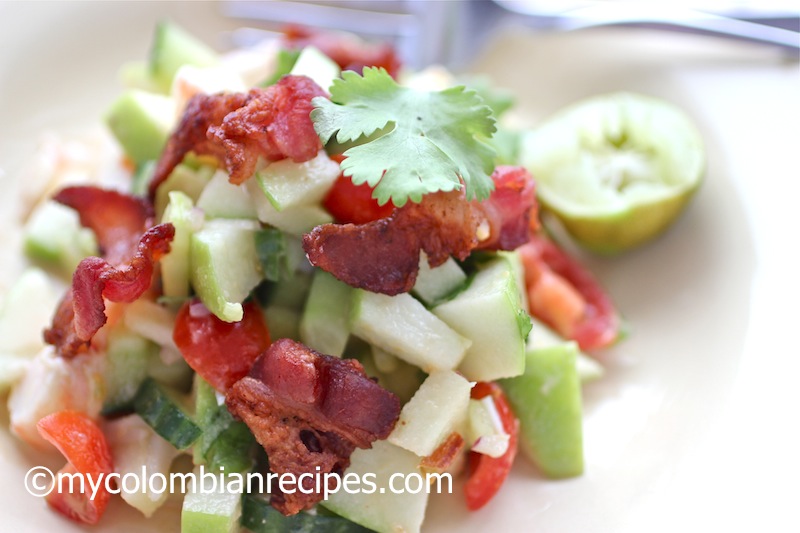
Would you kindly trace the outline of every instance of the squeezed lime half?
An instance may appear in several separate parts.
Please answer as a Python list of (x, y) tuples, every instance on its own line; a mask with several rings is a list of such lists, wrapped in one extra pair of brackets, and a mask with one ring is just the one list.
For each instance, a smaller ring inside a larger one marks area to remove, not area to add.
[(598, 96), (577, 102), (548, 119), (535, 129), (523, 135), (520, 153), (521, 163), (529, 169), (536, 180), (539, 199), (544, 208), (554, 214), (577, 242), (594, 251), (611, 254), (628, 250), (649, 241), (667, 229), (677, 218), (702, 182), (705, 166), (705, 149), (700, 133), (686, 114), (675, 106), (662, 100), (634, 93), (621, 92)]

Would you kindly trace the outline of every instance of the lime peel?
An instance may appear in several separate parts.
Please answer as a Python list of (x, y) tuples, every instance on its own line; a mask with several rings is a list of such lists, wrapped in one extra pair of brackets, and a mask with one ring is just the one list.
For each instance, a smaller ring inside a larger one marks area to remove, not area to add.
[(705, 165), (705, 149), (698, 130), (687, 116), (673, 105), (658, 99), (633, 93), (614, 93), (583, 100), (563, 110), (523, 136), (520, 162), (534, 174), (542, 207), (553, 213), (572, 236), (583, 246), (600, 253), (616, 253), (644, 244), (663, 232), (677, 219), (702, 181)]

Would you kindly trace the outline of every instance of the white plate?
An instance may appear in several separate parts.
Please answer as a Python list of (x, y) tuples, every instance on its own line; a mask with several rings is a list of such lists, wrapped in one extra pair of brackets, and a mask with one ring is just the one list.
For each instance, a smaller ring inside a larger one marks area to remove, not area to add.
[[(618, 259), (588, 259), (590, 266), (608, 287), (630, 323), (631, 337), (608, 357), (608, 377), (586, 389), (585, 442), (587, 468), (584, 477), (566, 481), (546, 481), (522, 458), (496, 500), (479, 512), (467, 513), (460, 495), (435, 497), (426, 524), (427, 530), (624, 531), (778, 531), (797, 526), (798, 466), (798, 329), (797, 218), (800, 189), (797, 156), (800, 145), (800, 74), (796, 63), (783, 62), (773, 50), (684, 35), (628, 30), (597, 30), (567, 35), (538, 36), (508, 32), (478, 59), (474, 69), (494, 75), (498, 83), (517, 92), (522, 119), (532, 122), (578, 98), (615, 89), (635, 90), (672, 100), (697, 120), (709, 146), (708, 178), (684, 217), (662, 239)], [(120, 64), (146, 55), (154, 21), (166, 13), (217, 46), (220, 30), (234, 25), (218, 18), (213, 3), (105, 3), (0, 3), (0, 164), (5, 217), (14, 217), (15, 177), (44, 129), (74, 132), (95, 122), (120, 88), (114, 77)], [(3, 531), (71, 531), (79, 528), (59, 518), (23, 490), (23, 473), (42, 460), (1, 430), (0, 437)], [(177, 500), (151, 522), (141, 523), (135, 513), (116, 501), (98, 531), (178, 530)], [(13, 226), (3, 223), (2, 283), (12, 280), (17, 262)]]

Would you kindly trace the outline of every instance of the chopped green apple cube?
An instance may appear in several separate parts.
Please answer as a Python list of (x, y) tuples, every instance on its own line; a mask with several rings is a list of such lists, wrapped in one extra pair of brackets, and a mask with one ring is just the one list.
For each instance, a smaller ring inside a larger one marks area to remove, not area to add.
[(433, 305), (451, 294), (464, 285), (468, 277), (454, 259), (450, 258), (443, 264), (434, 268), (430, 268), (426, 255), (422, 251), (420, 259), (420, 268), (413, 288), (412, 293), (421, 299), (426, 305)]
[(204, 188), (197, 201), (197, 206), (210, 218), (251, 219), (257, 219), (255, 204), (247, 189), (243, 186), (230, 183), (228, 173), (221, 169), (216, 171), (209, 182)]
[(208, 166), (202, 166), (198, 168), (193, 168), (186, 164), (180, 164), (173, 170), (165, 181), (159, 186), (157, 190), (154, 204), (157, 217), (163, 217), (163, 214), (169, 201), (169, 193), (173, 191), (179, 191), (185, 194), (196, 204), (203, 190), (215, 172), (215, 168)]
[(243, 314), (242, 303), (263, 277), (255, 245), (255, 233), (258, 229), (258, 224), (253, 221), (243, 220), (215, 219), (206, 222), (205, 226), (191, 237), (191, 277), (192, 285), (203, 302), (210, 311), (223, 321), (232, 322), (241, 321)]
[(525, 372), (522, 376), (500, 381), (514, 412), (520, 420), (520, 447), (548, 477), (562, 478), (580, 475), (583, 471), (583, 444), (581, 390), (575, 362), (578, 349), (574, 341), (564, 344), (528, 351)]
[(354, 292), (351, 315), (351, 326), (353, 334), (372, 344), (377, 346), (416, 366), (429, 373), (435, 370), (452, 370), (460, 363), (471, 343), (469, 339), (457, 333), (410, 295), (406, 293), (393, 296), (374, 293), (358, 289)]
[(435, 371), (427, 377), (410, 401), (403, 406), (400, 417), (388, 439), (391, 443), (413, 452), (421, 457), (429, 456), (446, 437), (462, 426), (466, 420), (472, 384), (454, 371)]
[(172, 99), (168, 97), (143, 91), (138, 89), (129, 89), (120, 96), (111, 106), (106, 115), (106, 124), (114, 135), (125, 153), (134, 163), (138, 165), (150, 160), (158, 159), (176, 122), (176, 112), (175, 105)]
[(275, 209), (281, 211), (293, 207), (314, 205), (320, 202), (339, 176), (340, 172), (339, 164), (330, 159), (324, 151), (320, 151), (316, 157), (303, 163), (297, 163), (289, 159), (272, 162), (266, 167), (256, 173), (255, 179), (260, 189)]
[(471, 345), (458, 368), (468, 379), (476, 381), (492, 381), (500, 378), (517, 376), (523, 373), (525, 366), (525, 342), (531, 326), (528, 313), (522, 307), (520, 293), (513, 270), (509, 262), (503, 259), (495, 259), (476, 274), (467, 287), (455, 297), (435, 307), (432, 312), (459, 333), (472, 341)]
[(260, 188), (256, 180), (251, 179), (244, 183), (249, 190), (256, 207), (257, 216), (260, 221), (275, 227), (289, 234), (299, 236), (319, 225), (333, 222), (333, 217), (324, 209), (320, 206), (315, 204), (309, 205), (298, 205), (285, 208), (279, 211), (274, 206)]
[(181, 298), (190, 296), (190, 254), (191, 236), (202, 227), (203, 221), (202, 213), (194, 209), (192, 199), (180, 191), (171, 191), (169, 195), (169, 202), (162, 218), (162, 222), (171, 223), (175, 229), (175, 234), (170, 246), (170, 251), (160, 261), (162, 280), (162, 287), (164, 296)]
[(91, 229), (81, 227), (77, 211), (49, 199), (43, 203), (33, 211), (24, 230), (23, 246), (27, 256), (43, 266), (49, 267), (65, 278), (70, 279), (78, 263), (87, 256), (98, 255), (97, 241)]
[(167, 21), (163, 21), (157, 25), (151, 49), (149, 60), (150, 73), (154, 81), (166, 94), (170, 89), (175, 75), (182, 66), (189, 65), (200, 67), (215, 66), (219, 61), (218, 56), (211, 48), (179, 26)]
[[(385, 441), (375, 441), (370, 449), (356, 449), (352, 455), (350, 467), (346, 470), (345, 475), (354, 474), (363, 480), (370, 480), (373, 486), (364, 485), (359, 493), (349, 493), (343, 490), (332, 493), (320, 505), (356, 523), (381, 533), (419, 533), (424, 517), (428, 499), (428, 491), (424, 490), (418, 492), (406, 491), (395, 493), (390, 489), (399, 489), (397, 480), (399, 476), (424, 482), (424, 476), (419, 468), (419, 456)], [(394, 485), (389, 484), (391, 479)]]
[[(561, 337), (549, 327), (532, 316), (531, 318), (533, 326), (527, 342), (527, 349), (532, 350), (560, 345), (570, 341)], [(597, 361), (578, 349), (576, 360), (576, 364), (579, 377), (582, 383), (584, 383), (598, 379), (603, 376), (605, 371), (602, 365)]]
[(323, 89), (328, 91), (334, 80), (341, 76), (341, 67), (331, 59), (314, 46), (306, 46), (300, 53), (295, 62), (290, 72), (291, 75), (301, 75), (309, 77)]

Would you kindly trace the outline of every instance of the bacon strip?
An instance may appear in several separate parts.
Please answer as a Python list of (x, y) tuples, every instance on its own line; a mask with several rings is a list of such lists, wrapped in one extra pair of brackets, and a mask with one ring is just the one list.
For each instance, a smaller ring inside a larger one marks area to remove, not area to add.
[[(226, 401), (229, 411), (244, 421), (268, 454), (271, 471), (278, 474), (291, 473), (297, 479), (300, 474), (342, 473), (350, 464), (350, 456), (356, 447), (369, 448), (374, 440), (387, 438), (399, 417), (401, 403), (396, 396), (378, 385), (367, 377), (362, 366), (357, 361), (323, 355), (291, 339), (280, 339), (272, 344), (255, 362), (248, 376), (236, 382), (227, 394)], [(293, 493), (272, 493), (271, 504), (286, 516), (309, 508), (322, 499), (323, 493), (304, 494), (298, 490)], [(307, 491), (315, 488), (313, 479), (303, 479), (304, 487)]]
[(271, 161), (289, 158), (298, 163), (312, 159), (322, 147), (310, 117), (312, 97), (328, 95), (314, 81), (304, 76), (286, 76), (268, 88), (254, 88), (247, 93), (196, 95), (190, 99), (179, 125), (168, 141), (165, 150), (156, 167), (149, 189), (150, 198), (154, 197), (157, 189), (189, 152), (201, 155), (211, 155), (223, 162), (230, 175), (230, 183), (241, 184), (254, 173), (259, 156)]
[(120, 264), (125, 261), (132, 255), (141, 236), (150, 224), (153, 214), (152, 205), (145, 200), (118, 192), (91, 186), (74, 186), (64, 188), (54, 196), (54, 200), (77, 211), (82, 225), (92, 230), (97, 239), (101, 255), (112, 264)]
[(152, 208), (147, 202), (118, 192), (94, 187), (70, 187), (64, 189), (55, 196), (56, 200), (77, 210), (82, 224), (95, 232), (103, 258), (89, 257), (80, 262), (73, 276), (72, 286), (65, 295), (56, 311), (51, 327), (44, 331), (45, 342), (54, 345), (61, 356), (72, 357), (86, 350), (94, 334), (106, 323), (105, 300), (116, 302), (131, 302), (140, 297), (151, 285), (155, 262), (169, 251), (169, 245), (174, 235), (174, 227), (170, 224), (162, 224), (145, 231), (151, 220)]
[(425, 251), (431, 268), (443, 263), (452, 255), (463, 261), (474, 249), (512, 250), (528, 241), (531, 214), (536, 215), (533, 180), (527, 170), (515, 167), (498, 167), (492, 175), (496, 188), (489, 199), (484, 202), (466, 202), (463, 192), (440, 192), (426, 195), (419, 204), (408, 203), (388, 217), (364, 224), (329, 224), (318, 226), (303, 237), (303, 246), (311, 263), (329, 272), (342, 281), (352, 286), (383, 294), (394, 295), (412, 290), (418, 273), (420, 252)]
[(490, 222), (491, 228), (489, 237), (482, 241), (477, 248), (487, 250), (513, 250), (527, 242), (532, 231), (538, 229), (538, 206), (535, 195), (535, 183), (528, 170), (522, 167), (498, 166), (491, 176), (496, 188), (485, 202), (473, 202), (474, 207), (481, 210)]

